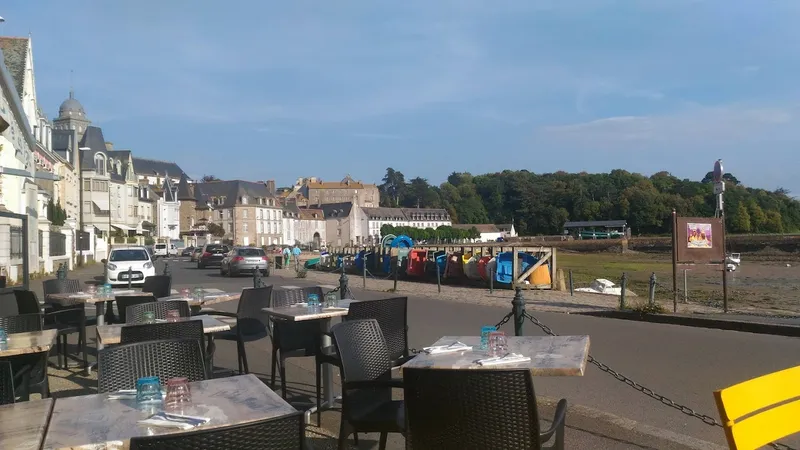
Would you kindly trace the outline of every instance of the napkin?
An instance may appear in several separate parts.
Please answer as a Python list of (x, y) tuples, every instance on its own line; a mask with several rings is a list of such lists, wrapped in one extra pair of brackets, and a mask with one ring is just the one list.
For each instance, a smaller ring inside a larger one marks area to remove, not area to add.
[(483, 359), (479, 360), (477, 363), (482, 366), (489, 366), (505, 364), (519, 363), (531, 361), (531, 358), (520, 354), (513, 353), (509, 353), (501, 357), (495, 357)]
[(132, 289), (113, 289), (112, 292), (112, 294), (117, 295), (128, 294), (132, 294), (137, 292), (136, 290)]
[(145, 425), (175, 428), (186, 430), (191, 429), (209, 422), (209, 418), (159, 412), (154, 414), (146, 419), (138, 421), (139, 424)]
[(468, 346), (465, 344), (458, 341), (448, 345), (444, 345), (428, 347), (423, 348), (423, 352), (424, 351), (429, 354), (438, 354), (458, 352), (465, 351), (471, 351), (473, 346)]
[(307, 303), (303, 302), (304, 303), (297, 303), (290, 305), (293, 307), (307, 307)]
[(134, 389), (129, 390), (120, 390), (109, 394), (108, 399), (120, 400), (121, 399), (135, 399), (138, 392)]
[(92, 297), (92, 294), (81, 292), (83, 293), (74, 293), (69, 295), (69, 298), (87, 298)]

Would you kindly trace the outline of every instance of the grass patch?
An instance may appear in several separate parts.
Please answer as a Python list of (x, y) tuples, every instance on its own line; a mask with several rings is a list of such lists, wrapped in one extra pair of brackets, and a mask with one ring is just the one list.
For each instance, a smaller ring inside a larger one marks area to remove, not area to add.
[(657, 302), (651, 304), (647, 302), (637, 302), (632, 305), (626, 309), (633, 312), (637, 312), (640, 314), (662, 314), (665, 312), (665, 308)]

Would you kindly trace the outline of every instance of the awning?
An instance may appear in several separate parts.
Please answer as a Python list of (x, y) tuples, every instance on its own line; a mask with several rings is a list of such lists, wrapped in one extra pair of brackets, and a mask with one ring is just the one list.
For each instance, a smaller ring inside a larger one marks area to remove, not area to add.
[(117, 224), (111, 223), (112, 227), (116, 228), (123, 231), (136, 231), (136, 228), (133, 228), (126, 225), (121, 224)]
[(107, 198), (93, 198), (92, 201), (99, 211), (109, 211), (109, 203)]

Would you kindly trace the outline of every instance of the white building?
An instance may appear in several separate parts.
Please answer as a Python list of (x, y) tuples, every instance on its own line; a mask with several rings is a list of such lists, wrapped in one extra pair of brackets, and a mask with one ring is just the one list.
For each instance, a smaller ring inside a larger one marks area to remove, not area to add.
[(323, 248), (327, 245), (326, 232), (326, 223), (323, 210), (319, 209), (305, 208), (301, 208), (299, 211), (300, 220), (297, 240), (299, 240), (301, 245), (309, 247), (316, 250)]
[(359, 208), (361, 213), (358, 219), (363, 223), (362, 228), (369, 231), (366, 235), (366, 244), (376, 244), (380, 242), (381, 236), (381, 226), (388, 225), (395, 227), (403, 226), (423, 229), (430, 228), (435, 229), (441, 226), (451, 226), (452, 222), (448, 212), (444, 209), (430, 208), (388, 208), (380, 207), (378, 208)]
[(497, 240), (503, 236), (497, 225), (491, 224), (453, 224), (452, 227), (456, 229), (469, 230), (472, 228), (476, 229), (480, 235), (478, 239), (473, 239), (473, 242), (497, 242)]
[(157, 212), (156, 214), (158, 223), (157, 228), (157, 236), (162, 238), (179, 239), (180, 229), (180, 202), (177, 195), (177, 184), (174, 184), (169, 177), (165, 177), (161, 195), (157, 201)]
[(299, 238), (300, 212), (296, 204), (290, 203), (283, 207), (282, 216), (283, 214), (283, 235), (282, 233), (283, 243), (286, 245), (294, 246), (295, 244), (300, 243)]

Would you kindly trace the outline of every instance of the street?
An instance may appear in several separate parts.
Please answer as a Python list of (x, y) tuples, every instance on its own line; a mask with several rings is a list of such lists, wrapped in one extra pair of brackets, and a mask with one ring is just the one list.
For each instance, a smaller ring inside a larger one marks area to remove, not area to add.
[[(712, 391), (767, 373), (800, 364), (800, 339), (754, 334), (542, 312), (527, 310), (559, 334), (588, 334), (591, 339), (591, 353), (595, 358), (646, 387), (700, 413), (718, 418)], [(571, 405), (582, 405), (646, 424), (719, 444), (725, 443), (721, 428), (710, 426), (644, 395), (592, 365), (588, 365), (585, 377), (536, 378), (537, 395), (552, 398), (567, 398)], [(421, 297), (409, 297), (410, 347), (419, 348), (429, 345), (443, 335), (461, 335), (478, 334), (481, 326), (498, 322), (510, 309), (511, 293), (508, 308), (481, 306)], [(218, 269), (197, 269), (183, 257), (184, 261), (168, 261), (176, 289), (201, 285), (233, 291), (252, 285), (252, 277), (231, 278), (221, 277)], [(264, 279), (277, 287), (306, 286), (312, 283), (293, 277), (295, 272), (286, 270)], [(314, 367), (312, 358), (299, 358), (291, 361), (309, 373), (309, 379), (313, 380)], [(352, 288), (357, 299), (381, 298), (394, 294), (367, 292)], [(542, 331), (528, 322), (523, 330), (526, 335), (543, 335)], [(224, 310), (235, 311), (235, 305), (225, 304)], [(513, 327), (508, 323), (504, 328), (507, 333), (513, 333)], [(158, 274), (163, 270), (163, 260), (157, 263)], [(796, 439), (783, 442), (796, 446), (800, 441)]]

